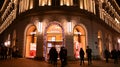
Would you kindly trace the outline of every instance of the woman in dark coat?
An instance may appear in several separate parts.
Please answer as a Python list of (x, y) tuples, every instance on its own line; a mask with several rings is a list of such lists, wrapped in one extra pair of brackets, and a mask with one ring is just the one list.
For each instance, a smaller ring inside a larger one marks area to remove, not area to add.
[(81, 66), (83, 62), (84, 65), (84, 54), (85, 54), (82, 48), (81, 48), (79, 53), (80, 55), (80, 64)]

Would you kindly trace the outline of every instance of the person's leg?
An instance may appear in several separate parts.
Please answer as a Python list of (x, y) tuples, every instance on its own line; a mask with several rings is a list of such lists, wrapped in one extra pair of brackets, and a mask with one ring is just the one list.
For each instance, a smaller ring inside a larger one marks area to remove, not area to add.
[(88, 56), (88, 66), (90, 62), (90, 61)]
[(108, 63), (108, 58), (106, 58), (106, 62)]
[(92, 64), (92, 57), (90, 57), (90, 64)]
[(84, 57), (83, 59), (83, 65), (84, 63)]
[(114, 65), (116, 63), (116, 59), (114, 57)]
[(64, 65), (64, 59), (61, 59), (61, 67), (65, 66)]
[(80, 65), (82, 65), (82, 58), (80, 58)]

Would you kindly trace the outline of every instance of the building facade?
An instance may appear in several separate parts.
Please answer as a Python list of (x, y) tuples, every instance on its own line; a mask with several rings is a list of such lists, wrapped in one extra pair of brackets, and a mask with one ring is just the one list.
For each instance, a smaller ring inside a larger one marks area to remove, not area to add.
[(43, 58), (46, 60), (48, 59), (48, 55), (50, 48), (54, 46), (57, 50), (59, 54), (60, 48), (61, 46), (65, 46), (68, 50), (68, 54), (67, 54), (69, 59), (78, 59), (79, 57), (79, 51), (81, 47), (85, 52), (86, 50), (86, 46), (89, 46), (92, 50), (93, 59), (94, 58), (103, 58), (103, 53), (106, 48), (110, 51), (115, 48), (115, 49), (120, 50), (120, 22), (120, 9), (115, 0), (5, 0), (5, 1), (0, 11), (0, 41), (1, 45), (4, 45), (8, 47), (17, 47), (19, 50), (20, 55), (25, 58)]

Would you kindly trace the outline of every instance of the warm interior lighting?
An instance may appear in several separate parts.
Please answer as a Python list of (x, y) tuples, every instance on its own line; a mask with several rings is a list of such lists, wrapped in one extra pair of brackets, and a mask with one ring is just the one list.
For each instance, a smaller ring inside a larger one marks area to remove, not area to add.
[(72, 32), (72, 24), (73, 23), (69, 22), (67, 24), (67, 29), (69, 33)]
[(47, 33), (61, 33), (62, 32), (61, 27), (60, 27), (57, 25), (54, 25), (50, 26)]
[(36, 50), (36, 43), (30, 43), (30, 50)]
[(79, 32), (75, 32), (74, 34), (76, 34), (79, 35), (77, 34), (81, 35), (83, 33)]
[(36, 56), (36, 43), (30, 43), (30, 54), (31, 58), (35, 56)]
[(29, 34), (34, 35), (36, 34), (36, 32), (32, 32)]
[(52, 44), (50, 43), (48, 43), (48, 47), (52, 47)]
[(38, 25), (38, 32), (42, 32), (42, 22), (39, 22)]

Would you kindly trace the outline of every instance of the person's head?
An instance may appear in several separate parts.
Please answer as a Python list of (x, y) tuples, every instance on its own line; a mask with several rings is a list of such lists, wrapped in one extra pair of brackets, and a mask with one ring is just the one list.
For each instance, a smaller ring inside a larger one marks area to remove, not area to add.
[(81, 47), (80, 50), (83, 50)]
[(89, 48), (89, 46), (86, 47)]
[(64, 47), (63, 45), (61, 48), (61, 51)]

